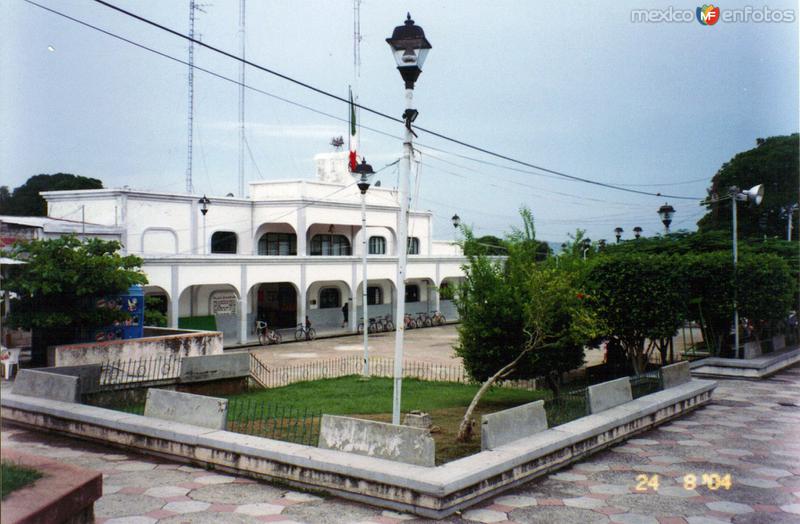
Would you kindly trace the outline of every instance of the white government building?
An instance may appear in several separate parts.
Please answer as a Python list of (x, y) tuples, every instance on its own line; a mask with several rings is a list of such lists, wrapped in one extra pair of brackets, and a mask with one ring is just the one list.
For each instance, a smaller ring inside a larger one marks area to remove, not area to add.
[[(202, 215), (198, 195), (162, 193), (123, 189), (56, 191), (42, 193), (48, 204), (49, 218), (84, 218), (87, 235), (94, 224), (117, 230), (125, 252), (142, 257), (148, 282), (144, 293), (164, 297), (170, 327), (192, 324), (188, 317), (215, 317), (217, 329), (224, 332), (226, 346), (254, 340), (254, 319), (265, 319), (273, 328), (293, 328), (307, 317), (319, 332), (341, 328), (343, 319), (342, 305), (349, 303), (348, 329), (354, 332), (361, 317), (362, 246), (361, 195), (347, 167), (347, 151), (316, 155), (317, 180), (287, 180), (250, 182), (250, 198), (210, 197), (207, 214)], [(433, 241), (432, 212), (411, 211), (409, 217), (410, 251), (404, 295), (407, 313), (440, 310), (451, 321), (457, 314), (451, 301), (440, 299), (440, 288), (456, 284), (464, 276), (461, 267), (466, 261), (459, 247), (451, 241)], [(368, 316), (394, 315), (397, 292), (397, 235), (400, 212), (397, 190), (372, 186), (366, 194), (368, 251)]]

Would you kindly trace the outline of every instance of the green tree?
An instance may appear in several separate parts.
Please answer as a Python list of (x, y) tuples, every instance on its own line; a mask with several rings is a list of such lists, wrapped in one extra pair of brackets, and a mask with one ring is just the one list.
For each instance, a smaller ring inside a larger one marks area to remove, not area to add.
[(604, 322), (607, 336), (617, 342), (626, 355), (637, 375), (643, 373), (651, 353), (658, 348), (664, 354), (666, 344), (675, 334), (686, 318), (686, 280), (683, 273), (683, 266), (677, 258), (662, 256), (644, 256), (636, 254), (602, 255), (594, 260), (587, 276), (587, 287), (597, 307), (597, 313)]
[[(537, 245), (532, 215), (523, 211), (523, 229), (514, 232), (506, 241), (509, 256), (504, 260), (493, 260), (485, 255), (472, 255), (464, 269), (466, 277), (458, 289), (456, 303), (461, 321), (459, 328), (459, 341), (456, 351), (471, 377), (483, 383), (467, 410), (460, 426), (458, 438), (463, 441), (471, 439), (473, 425), (472, 414), (483, 394), (498, 380), (512, 378), (547, 377), (556, 394), (559, 374), (582, 365), (584, 343), (594, 336), (594, 318), (577, 286), (576, 274), (542, 263), (536, 263)], [(471, 239), (471, 231), (465, 229), (466, 242)]]
[(90, 239), (82, 241), (74, 236), (66, 236), (54, 239), (26, 241), (15, 244), (13, 256), (26, 263), (9, 267), (9, 277), (4, 283), (7, 290), (17, 294), (12, 301), (8, 322), (13, 327), (19, 327), (33, 331), (32, 357), (35, 365), (44, 365), (46, 361), (46, 348), (51, 345), (75, 342), (88, 336), (91, 331), (127, 317), (124, 312), (99, 305), (97, 300), (105, 296), (124, 293), (131, 285), (144, 284), (148, 281), (140, 268), (142, 260), (135, 256), (123, 256), (118, 253), (120, 246), (119, 242)]
[(94, 189), (99, 189), (103, 188), (101, 180), (63, 173), (57, 173), (52, 175), (44, 174), (36, 175), (30, 178), (22, 185), (18, 187), (9, 195), (7, 187), (0, 188), (0, 215), (29, 216), (47, 216), (46, 201), (38, 194), (43, 191)]
[(166, 301), (166, 297), (159, 295), (157, 296), (149, 295), (145, 297), (144, 324), (145, 326), (166, 327), (169, 319), (165, 313), (167, 305)]
[[(728, 196), (730, 186), (736, 186), (744, 190), (763, 183), (765, 190), (764, 200), (760, 206), (737, 205), (739, 235), (743, 238), (764, 236), (786, 238), (786, 219), (781, 218), (781, 208), (794, 203), (798, 202), (798, 159), (800, 155), (800, 136), (796, 133), (788, 136), (778, 136), (765, 139), (757, 139), (757, 147), (738, 154), (732, 159), (724, 164), (711, 180), (711, 186), (708, 190), (711, 202), (706, 205), (709, 212), (698, 221), (698, 230), (702, 232), (721, 230), (730, 232), (732, 216), (730, 199), (714, 200)], [(794, 218), (794, 235), (798, 235), (798, 222), (800, 218), (796, 212)]]
[(505, 256), (507, 251), (502, 239), (492, 235), (486, 235), (481, 237), (472, 238), (470, 242), (464, 245), (464, 254), (468, 256), (474, 255)]

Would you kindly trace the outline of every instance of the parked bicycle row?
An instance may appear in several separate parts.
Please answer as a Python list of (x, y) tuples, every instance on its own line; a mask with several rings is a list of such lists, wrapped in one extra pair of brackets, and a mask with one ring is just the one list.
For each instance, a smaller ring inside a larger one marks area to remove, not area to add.
[[(415, 315), (406, 314), (404, 320), (405, 329), (412, 329), (444, 325), (447, 319), (439, 310), (432, 313), (421, 312)], [(266, 322), (257, 319), (255, 323), (255, 332), (261, 345), (279, 344), (284, 340), (279, 330), (269, 328)], [(396, 327), (390, 315), (370, 318), (368, 322), (368, 332), (373, 333), (393, 331)], [(306, 340), (315, 340), (316, 332), (308, 321), (297, 325), (294, 331), (294, 337), (295, 341)], [(359, 322), (357, 329), (359, 334), (364, 334), (364, 322)]]
[[(421, 312), (415, 315), (411, 314), (406, 314), (404, 318), (404, 323), (405, 329), (411, 329), (444, 325), (447, 322), (445, 317), (440, 311), (435, 311), (431, 314), (425, 312)], [(391, 315), (380, 317), (370, 318), (368, 322), (368, 332), (371, 333), (393, 331), (395, 328)], [(361, 321), (358, 325), (358, 333), (362, 334), (364, 329), (364, 325)]]

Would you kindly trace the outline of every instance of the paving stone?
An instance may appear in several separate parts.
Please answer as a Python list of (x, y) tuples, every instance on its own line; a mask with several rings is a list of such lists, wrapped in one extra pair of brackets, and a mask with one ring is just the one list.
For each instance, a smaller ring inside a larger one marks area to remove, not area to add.
[(196, 472), (203, 472), (208, 471), (204, 469), (192, 466), (184, 465), (177, 468), (179, 469), (177, 470), (191, 473)]
[(119, 463), (113, 468), (118, 471), (143, 471), (152, 470), (156, 468), (156, 464), (144, 462), (132, 461), (125, 461)]
[(485, 509), (478, 509), (474, 510), (468, 510), (463, 512), (462, 517), (464, 520), (471, 521), (475, 521), (485, 523), (493, 523), (502, 522), (508, 520), (506, 514), (501, 512)]
[(784, 505), (780, 507), (781, 510), (785, 512), (800, 515), (800, 504), (787, 504), (789, 505)]
[(586, 480), (588, 479), (587, 475), (565, 472), (561, 473), (558, 473), (550, 475), (551, 479), (570, 482)]
[(675, 443), (682, 446), (703, 447), (710, 447), (711, 445), (710, 443), (702, 440), (691, 439), (689, 440), (679, 440)]
[[(261, 483), (249, 484), (227, 483), (228, 484), (206, 485), (193, 490), (188, 494), (192, 499), (217, 504), (246, 504), (257, 503), (281, 498), (283, 491), (269, 485)], [(311, 495), (290, 491), (284, 496), (290, 500), (301, 502), (321, 501), (319, 497), (307, 498)], [(289, 497), (290, 492), (294, 498), (302, 496), (303, 500), (298, 500)]]
[(148, 496), (142, 495), (115, 493), (103, 496), (95, 502), (95, 516), (99, 518), (106, 517), (112, 518), (113, 517), (134, 516), (143, 514), (161, 508), (163, 501)]
[(573, 523), (588, 524), (601, 524), (609, 522), (608, 517), (593, 510), (564, 506), (549, 506), (545, 507), (537, 506), (535, 507), (523, 508), (515, 510), (509, 514), (509, 520), (520, 523), (533, 524), (569, 524)]
[(726, 513), (737, 514), (750, 513), (754, 511), (752, 507), (748, 505), (735, 502), (725, 501), (718, 501), (714, 502), (705, 503), (709, 509)]
[(784, 477), (792, 476), (792, 473), (783, 469), (779, 469), (764, 467), (753, 469), (753, 473), (760, 475), (779, 478)]
[(284, 510), (284, 506), (266, 503), (256, 503), (252, 504), (248, 504), (242, 505), (236, 508), (234, 513), (238, 513), (253, 516), (278, 515)]
[(641, 493), (613, 496), (606, 501), (609, 506), (617, 507), (626, 509), (630, 512), (653, 515), (681, 515), (686, 516), (705, 515), (709, 509), (704, 504), (693, 501), (691, 499), (661, 496), (656, 493), (648, 492), (646, 493)]
[(626, 513), (622, 514), (612, 515), (609, 517), (612, 522), (622, 524), (659, 524), (658, 520), (654, 517), (650, 516), (633, 513)]
[(658, 445), (661, 443), (656, 440), (648, 439), (634, 438), (636, 439), (631, 439), (627, 441), (630, 444), (637, 446), (653, 446)]
[[(305, 502), (318, 501), (322, 500), (321, 498), (310, 494), (301, 492), (289, 491), (283, 495), (283, 498), (287, 499), (294, 502)], [(259, 492), (263, 494), (266, 490), (267, 486), (259, 486)]]
[(760, 488), (774, 488), (781, 487), (781, 484), (773, 480), (757, 478), (740, 477), (735, 479), (735, 482), (742, 485)]
[(415, 520), (416, 516), (404, 513), (400, 513), (393, 511), (388, 510), (384, 510), (381, 514), (381, 516), (386, 517), (392, 519), (403, 521), (408, 520)]
[(238, 514), (231, 512), (199, 512), (188, 514), (180, 514), (172, 517), (159, 519), (157, 524), (258, 524), (264, 521), (252, 516)]
[(207, 476), (202, 476), (194, 478), (193, 481), (200, 484), (208, 485), (212, 485), (230, 483), (234, 482), (236, 480), (235, 477), (228, 476), (222, 475), (209, 475)]
[(630, 493), (630, 486), (626, 485), (602, 484), (591, 486), (590, 485), (589, 490), (593, 493), (615, 495)]
[(668, 464), (675, 464), (680, 463), (686, 461), (686, 458), (669, 455), (658, 455), (649, 457), (650, 461), (655, 463)]
[(600, 463), (594, 463), (584, 462), (586, 463), (581, 463), (574, 465), (575, 469), (578, 469), (582, 471), (590, 472), (607, 471), (611, 468), (606, 464)]
[(323, 524), (350, 524), (361, 521), (373, 520), (378, 514), (375, 508), (331, 498), (323, 501), (292, 505), (285, 508), (281, 515), (287, 519), (306, 523)]
[(537, 504), (536, 499), (532, 497), (517, 495), (508, 495), (496, 498), (493, 502), (496, 504), (500, 504), (506, 506), (517, 508), (521, 508), (525, 507), (534, 506)]
[(178, 485), (191, 480), (191, 476), (177, 471), (149, 470), (148, 471), (126, 472), (115, 472), (107, 477), (108, 483), (125, 487), (128, 486), (137, 486), (147, 488), (158, 486), (171, 485)]
[(130, 516), (128, 517), (114, 518), (106, 520), (104, 524), (154, 524), (159, 521), (154, 518), (143, 516)]
[(747, 456), (751, 456), (754, 454), (750, 451), (742, 449), (726, 448), (721, 449), (717, 449), (717, 452), (721, 454), (728, 455), (743, 457)]
[(699, 495), (697, 491), (693, 489), (691, 490), (685, 488), (681, 485), (682, 486), (663, 486), (659, 488), (658, 493), (659, 495), (671, 497), (686, 498), (694, 497)]
[(210, 504), (203, 502), (191, 500), (187, 501), (169, 502), (162, 509), (180, 514), (200, 512), (207, 510), (209, 508)]
[(163, 498), (169, 498), (174, 497), (185, 496), (190, 490), (187, 488), (176, 486), (164, 486), (160, 487), (156, 487), (147, 489), (144, 494), (152, 497)]
[(590, 497), (578, 497), (576, 498), (571, 498), (563, 499), (564, 505), (572, 507), (587, 509), (592, 509), (604, 506), (607, 504), (602, 500)]

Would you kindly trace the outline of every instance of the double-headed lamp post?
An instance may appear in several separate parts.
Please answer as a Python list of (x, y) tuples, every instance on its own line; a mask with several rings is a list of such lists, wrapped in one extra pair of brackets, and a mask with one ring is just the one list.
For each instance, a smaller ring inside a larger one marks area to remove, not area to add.
[(392, 50), (399, 71), (405, 83), (405, 92), (406, 108), (403, 114), (405, 122), (405, 135), (399, 193), (400, 203), (400, 218), (397, 248), (398, 252), (396, 330), (394, 361), (394, 377), (392, 423), (400, 424), (400, 412), (403, 365), (403, 344), (405, 324), (405, 281), (408, 245), (408, 215), (411, 162), (413, 152), (412, 141), (414, 135), (411, 126), (418, 113), (413, 107), (413, 93), (414, 85), (422, 70), (423, 65), (429, 51), (432, 47), (426, 38), (423, 29), (415, 24), (408, 13), (405, 23), (395, 28), (391, 37), (386, 39)]
[(665, 235), (670, 233), (669, 227), (672, 221), (675, 211), (673, 207), (667, 203), (666, 203), (658, 209), (658, 213), (665, 228)]
[(741, 191), (738, 187), (734, 186), (729, 189), (732, 203), (732, 240), (733, 256), (734, 282), (734, 317), (733, 321), (734, 325), (734, 358), (738, 357), (739, 353), (739, 325), (737, 287), (738, 244), (737, 223), (737, 201), (750, 202), (757, 207), (763, 201), (764, 189), (763, 184), (759, 184), (746, 191)]
[(641, 236), (643, 229), (639, 226), (637, 226), (633, 228), (635, 239), (639, 239)]
[(207, 254), (208, 249), (207, 246), (206, 221), (206, 215), (208, 211), (209, 206), (211, 202), (204, 193), (202, 198), (198, 202), (202, 216), (203, 224), (203, 254)]
[(367, 266), (368, 239), (366, 217), (366, 208), (365, 201), (366, 193), (370, 186), (367, 176), (374, 174), (374, 172), (371, 165), (366, 163), (366, 159), (362, 157), (362, 162), (356, 166), (354, 174), (360, 174), (360, 178), (357, 185), (361, 193), (362, 242), (362, 304), (363, 344), (364, 360), (363, 375), (366, 379), (370, 376), (369, 365), (368, 330), (369, 325), (368, 318), (368, 289)]
[(622, 234), (624, 231), (622, 227), (616, 227), (614, 230), (615, 235), (616, 239), (616, 242), (619, 243), (621, 238)]

